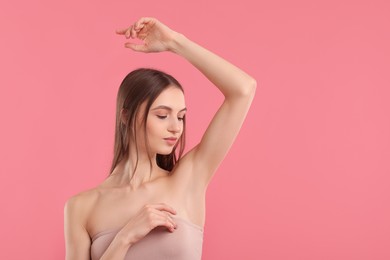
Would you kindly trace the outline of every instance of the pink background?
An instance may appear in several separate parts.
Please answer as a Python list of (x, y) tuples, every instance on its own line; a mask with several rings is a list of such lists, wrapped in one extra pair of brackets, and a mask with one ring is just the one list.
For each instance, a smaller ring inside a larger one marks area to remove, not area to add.
[(241, 132), (208, 189), (203, 259), (298, 259), (377, 259), (390, 259), (390, 139), (390, 75), (390, 5), (388, 1), (220, 1), (79, 1), (25, 1), (3, 1), (0, 5), (0, 45), (1, 73), (0, 112), (1, 124), (0, 147), (1, 259), (63, 259), (65, 254), (63, 232), (63, 207), (67, 198), (81, 191), (95, 186), (106, 177), (112, 157), (116, 92), (122, 79), (129, 71), (142, 66), (161, 69), (175, 76), (185, 86), (189, 125), (187, 150), (197, 143), (222, 100), (222, 96), (214, 86), (186, 60), (171, 53), (143, 54), (123, 48), (124, 39), (114, 34), (116, 28), (126, 27), (142, 16), (152, 16), (243, 69), (258, 80), (258, 91)]

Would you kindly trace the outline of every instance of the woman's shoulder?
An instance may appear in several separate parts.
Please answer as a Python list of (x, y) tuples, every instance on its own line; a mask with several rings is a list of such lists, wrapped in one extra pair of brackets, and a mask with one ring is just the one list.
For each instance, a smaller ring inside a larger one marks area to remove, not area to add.
[(90, 188), (86, 190), (81, 191), (75, 194), (68, 198), (65, 204), (66, 209), (67, 208), (72, 208), (72, 209), (85, 211), (91, 208), (96, 200), (98, 199), (99, 195), (99, 188), (97, 187), (93, 187), (95, 188)]
[(71, 237), (77, 236), (78, 237), (85, 232), (88, 223), (88, 219), (91, 213), (92, 208), (93, 210), (94, 201), (96, 201), (97, 193), (95, 188), (85, 190), (77, 193), (67, 199), (64, 206), (64, 224), (65, 228), (66, 236)]

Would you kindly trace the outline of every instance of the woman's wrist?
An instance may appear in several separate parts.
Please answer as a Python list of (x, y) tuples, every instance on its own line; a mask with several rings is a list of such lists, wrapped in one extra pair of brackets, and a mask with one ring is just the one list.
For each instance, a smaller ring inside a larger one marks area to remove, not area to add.
[(174, 36), (173, 36), (170, 44), (168, 50), (174, 53), (178, 54), (180, 53), (180, 49), (183, 45), (183, 43), (186, 39), (186, 38), (183, 34), (176, 32), (175, 32)]
[(127, 247), (125, 248), (131, 247), (134, 243), (132, 238), (130, 234), (125, 234), (120, 231), (121, 232), (118, 232), (115, 238), (115, 240), (123, 247)]

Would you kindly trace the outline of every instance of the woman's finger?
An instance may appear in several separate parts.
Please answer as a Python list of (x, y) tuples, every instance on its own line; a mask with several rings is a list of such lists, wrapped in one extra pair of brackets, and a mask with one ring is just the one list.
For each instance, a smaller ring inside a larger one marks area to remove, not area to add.
[(177, 227), (177, 225), (172, 218), (171, 218), (167, 215), (163, 216), (161, 216), (161, 222), (162, 220), (161, 225), (164, 226), (166, 226), (172, 233)]
[(138, 20), (137, 22), (134, 23), (134, 29), (137, 30), (138, 30), (139, 24)]
[(126, 34), (124, 33), (129, 29), (127, 28), (123, 29), (116, 29), (116, 33), (122, 35)]
[(177, 212), (174, 208), (170, 206), (165, 203), (158, 203), (160, 204), (156, 204), (155, 207), (157, 209), (161, 211), (165, 211), (170, 213), (173, 214), (177, 214)]
[(135, 22), (134, 26), (135, 24), (135, 29), (138, 30), (142, 29), (146, 24), (154, 20), (155, 20), (155, 18), (147, 17), (143, 17), (141, 18), (136, 22)]
[(147, 50), (146, 46), (144, 45), (146, 44), (138, 44), (127, 42), (125, 44), (126, 49), (127, 48), (129, 48), (135, 51), (139, 51), (146, 52)]
[(160, 216), (156, 219), (155, 226), (155, 227), (160, 226), (165, 226), (170, 232), (174, 232), (174, 231), (177, 227), (177, 225), (165, 217)]
[(177, 227), (177, 225), (174, 220), (170, 215), (170, 212), (164, 211), (158, 209), (164, 209), (173, 210), (172, 208), (170, 209), (168, 208), (169, 206), (165, 204), (161, 204), (157, 207), (156, 208), (156, 204), (154, 205), (150, 205), (148, 206), (151, 211), (149, 209), (149, 214), (154, 217), (153, 218), (155, 222), (154, 227), (161, 226), (166, 226), (172, 233)]
[(131, 38), (135, 38), (134, 33), (135, 33), (132, 27), (130, 30), (130, 36)]
[(125, 34), (125, 36), (128, 40), (130, 38), (131, 28), (128, 28), (128, 29)]
[(157, 210), (156, 214), (161, 217), (163, 221), (164, 221), (170, 225), (172, 225), (173, 228), (176, 228), (177, 226), (177, 225), (174, 220), (170, 215), (170, 213), (162, 211)]
[(143, 24), (139, 24), (134, 27), (135, 31), (137, 31), (137, 32), (141, 30), (142, 30), (142, 27), (143, 29), (145, 25)]
[(129, 38), (130, 36), (130, 31), (131, 27), (129, 28), (122, 29), (118, 29), (117, 28), (116, 33), (120, 35), (125, 35), (126, 38)]
[(144, 28), (145, 24), (153, 20), (155, 18), (147, 17), (143, 17), (141, 18), (131, 26), (129, 28), (121, 29), (117, 29), (116, 32), (118, 34), (127, 36), (125, 37), (127, 38), (131, 38), (129, 37), (136, 38), (137, 36), (137, 32), (138, 32)]

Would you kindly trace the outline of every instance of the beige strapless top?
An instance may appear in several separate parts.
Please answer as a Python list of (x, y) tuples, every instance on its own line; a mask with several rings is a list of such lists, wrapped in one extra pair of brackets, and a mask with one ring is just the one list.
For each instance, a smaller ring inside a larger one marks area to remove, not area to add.
[[(124, 259), (125, 260), (200, 260), (202, 255), (203, 235), (203, 228), (183, 218), (174, 215), (172, 216), (178, 227), (171, 233), (166, 227), (160, 226), (150, 231), (146, 236), (130, 247)], [(121, 228), (108, 230), (97, 233), (92, 237), (91, 252), (91, 260), (98, 260), (103, 254)]]

